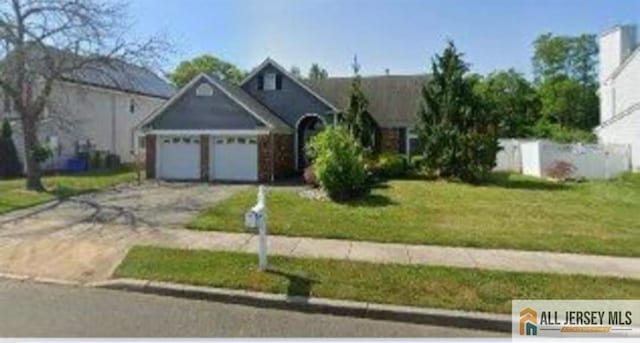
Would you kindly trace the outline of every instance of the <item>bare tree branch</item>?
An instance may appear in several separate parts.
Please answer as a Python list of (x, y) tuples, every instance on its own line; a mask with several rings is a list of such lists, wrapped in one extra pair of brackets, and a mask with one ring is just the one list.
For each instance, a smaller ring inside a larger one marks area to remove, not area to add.
[[(82, 73), (91, 72), (109, 78), (114, 70), (124, 72), (123, 64), (130, 63), (150, 68), (158, 63), (158, 58), (170, 51), (170, 45), (161, 37), (153, 37), (143, 40), (128, 40), (129, 24), (127, 18), (127, 3), (105, 0), (0, 0), (0, 89), (4, 95), (9, 97), (20, 118), (23, 127), (28, 181), (27, 188), (41, 190), (39, 165), (34, 159), (31, 152), (38, 144), (38, 126), (46, 109), (55, 105), (51, 103), (51, 95), (58, 82), (71, 79)], [(123, 80), (111, 78), (114, 85)], [(64, 117), (58, 122), (65, 122)]]

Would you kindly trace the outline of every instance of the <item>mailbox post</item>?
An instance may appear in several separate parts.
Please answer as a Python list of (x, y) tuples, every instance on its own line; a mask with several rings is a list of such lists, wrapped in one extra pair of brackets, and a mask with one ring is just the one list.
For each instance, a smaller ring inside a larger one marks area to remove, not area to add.
[(267, 256), (267, 230), (266, 223), (267, 217), (266, 210), (264, 186), (260, 185), (258, 191), (257, 200), (257, 204), (245, 213), (245, 226), (253, 229), (257, 228), (259, 236), (259, 247), (258, 251), (259, 263), (258, 267), (260, 271), (266, 270), (268, 265)]

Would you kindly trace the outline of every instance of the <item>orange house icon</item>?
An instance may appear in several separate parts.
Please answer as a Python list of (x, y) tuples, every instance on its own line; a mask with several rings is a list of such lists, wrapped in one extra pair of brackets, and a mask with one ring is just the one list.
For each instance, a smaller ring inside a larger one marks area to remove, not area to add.
[(522, 336), (526, 334), (527, 336), (532, 335), (537, 335), (537, 312), (530, 308), (526, 308), (520, 312), (519, 329), (519, 334)]

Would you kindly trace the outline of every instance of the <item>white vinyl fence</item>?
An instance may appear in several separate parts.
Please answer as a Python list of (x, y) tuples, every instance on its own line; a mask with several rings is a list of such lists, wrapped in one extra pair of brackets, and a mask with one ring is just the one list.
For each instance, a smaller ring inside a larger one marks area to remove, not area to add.
[(496, 165), (494, 169), (496, 171), (504, 171), (520, 173), (522, 172), (521, 144), (531, 140), (507, 139), (500, 139), (499, 144), (501, 148), (496, 157)]
[(543, 140), (520, 143), (520, 150), (522, 162), (522, 174), (540, 177), (546, 177), (549, 169), (559, 162), (567, 162), (575, 168), (572, 177), (578, 178), (597, 179), (605, 179), (610, 178), (622, 172), (631, 171), (631, 154), (630, 147), (626, 145), (616, 145), (610, 144), (606, 145), (586, 144), (560, 144)]

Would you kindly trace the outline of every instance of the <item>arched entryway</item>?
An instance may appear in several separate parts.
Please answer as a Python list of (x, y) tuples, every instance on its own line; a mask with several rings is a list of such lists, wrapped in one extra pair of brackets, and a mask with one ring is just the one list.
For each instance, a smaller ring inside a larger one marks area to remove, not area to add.
[(302, 170), (308, 166), (308, 160), (305, 151), (305, 147), (311, 138), (324, 129), (325, 125), (324, 119), (316, 114), (306, 114), (298, 120), (296, 127), (296, 166), (298, 170)]

